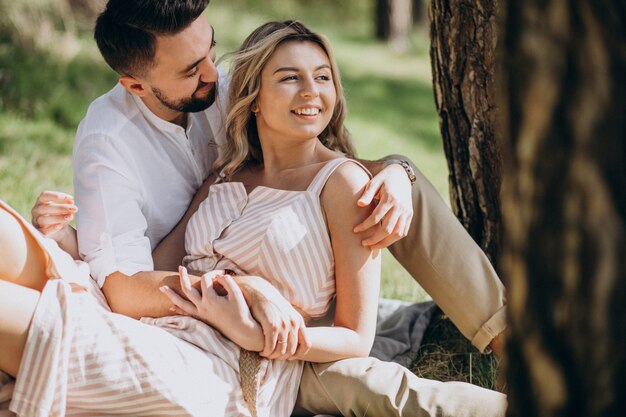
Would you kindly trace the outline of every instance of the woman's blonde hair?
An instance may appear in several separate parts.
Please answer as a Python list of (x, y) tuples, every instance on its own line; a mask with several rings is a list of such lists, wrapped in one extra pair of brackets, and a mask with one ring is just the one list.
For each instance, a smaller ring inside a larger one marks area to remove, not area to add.
[(246, 39), (239, 50), (227, 56), (231, 63), (231, 77), (228, 92), (228, 108), (226, 122), (226, 134), (227, 140), (220, 158), (215, 162), (216, 172), (222, 172), (226, 178), (230, 179), (236, 170), (245, 162), (262, 163), (263, 159), (255, 118), (252, 109), (260, 90), (262, 70), (278, 46), (286, 41), (305, 41), (317, 43), (325, 52), (329, 60), (337, 98), (330, 122), (318, 137), (323, 144), (330, 149), (341, 152), (351, 157), (356, 155), (349, 133), (343, 124), (345, 118), (347, 107), (336, 62), (328, 40), (322, 35), (312, 32), (300, 22), (288, 20), (281, 22), (270, 22), (264, 24), (252, 32)]

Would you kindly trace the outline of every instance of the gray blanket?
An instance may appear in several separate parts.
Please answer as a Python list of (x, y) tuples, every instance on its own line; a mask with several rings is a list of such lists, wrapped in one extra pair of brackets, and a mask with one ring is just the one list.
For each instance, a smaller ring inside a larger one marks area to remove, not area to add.
[(435, 304), (431, 301), (413, 304), (396, 300), (380, 299), (379, 304), (376, 337), (370, 355), (381, 360), (396, 362), (408, 368), (415, 358), (427, 327), (435, 310)]

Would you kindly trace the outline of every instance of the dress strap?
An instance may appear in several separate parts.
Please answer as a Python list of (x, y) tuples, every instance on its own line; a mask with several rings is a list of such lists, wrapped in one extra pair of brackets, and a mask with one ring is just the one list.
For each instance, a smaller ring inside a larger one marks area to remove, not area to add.
[(325, 164), (316, 175), (310, 184), (307, 190), (316, 194), (320, 195), (328, 179), (337, 168), (344, 163), (349, 162), (355, 163), (363, 169), (367, 173), (370, 178), (372, 177), (371, 173), (359, 162), (355, 160), (344, 157), (333, 159)]

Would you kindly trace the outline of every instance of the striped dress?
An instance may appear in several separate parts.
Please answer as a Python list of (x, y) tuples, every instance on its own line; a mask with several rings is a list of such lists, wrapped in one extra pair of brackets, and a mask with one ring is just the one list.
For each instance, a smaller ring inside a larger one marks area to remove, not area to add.
[[(76, 264), (50, 240), (44, 238), (7, 205), (1, 205), (22, 222), (51, 256), (51, 275), (62, 279), (51, 280), (44, 289), (33, 318), (10, 409), (20, 416), (102, 416), (113, 415), (148, 416), (251, 416), (239, 382), (239, 348), (211, 327), (190, 317), (180, 316), (135, 320), (110, 312), (99, 289), (88, 277), (84, 264)], [(334, 297), (334, 265), (330, 240), (319, 197), (328, 178), (337, 167), (349, 159), (337, 158), (325, 164), (305, 191), (290, 191), (258, 186), (248, 195), (242, 183), (221, 183), (211, 186), (208, 197), (190, 220), (186, 235), (187, 256), (185, 262), (189, 269), (200, 271), (225, 268), (266, 278), (290, 301), (313, 319), (325, 315)], [(257, 416), (288, 417), (295, 405), (303, 364), (299, 361), (262, 361), (256, 403)], [(88, 288), (88, 292), (73, 292), (68, 281), (74, 281)]]
[[(190, 270), (204, 272), (216, 269), (230, 269), (239, 274), (254, 275), (265, 278), (289, 301), (313, 320), (326, 315), (335, 295), (334, 266), (333, 253), (323, 210), (320, 201), (320, 195), (328, 179), (337, 167), (350, 159), (338, 158), (325, 163), (305, 191), (292, 191), (258, 186), (248, 194), (241, 182), (223, 182), (214, 184), (209, 188), (208, 195), (188, 222), (185, 239), (187, 255), (183, 261)], [(276, 361), (262, 360), (260, 381), (257, 390), (256, 407), (259, 416), (289, 416), (295, 405), (303, 366), (303, 361)], [(224, 366), (220, 375), (231, 385), (240, 384), (238, 347), (215, 331), (214, 337), (202, 345), (203, 349), (223, 359)], [(242, 391), (230, 403), (226, 415), (248, 415)], [(172, 319), (165, 318), (150, 321), (156, 325)], [(178, 337), (184, 338), (191, 333), (175, 331)]]

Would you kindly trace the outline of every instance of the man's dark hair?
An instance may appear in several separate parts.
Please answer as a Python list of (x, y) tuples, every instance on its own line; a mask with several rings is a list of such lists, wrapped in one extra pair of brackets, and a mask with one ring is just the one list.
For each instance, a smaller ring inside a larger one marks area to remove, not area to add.
[(142, 75), (146, 73), (153, 63), (156, 49), (156, 35), (174, 35), (184, 30), (201, 15), (208, 5), (210, 0), (109, 0), (104, 10), (98, 17), (94, 32), (94, 37), (102, 55), (111, 68), (122, 75)]

